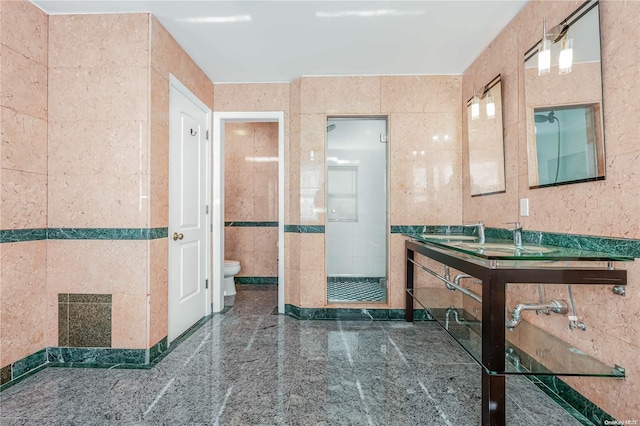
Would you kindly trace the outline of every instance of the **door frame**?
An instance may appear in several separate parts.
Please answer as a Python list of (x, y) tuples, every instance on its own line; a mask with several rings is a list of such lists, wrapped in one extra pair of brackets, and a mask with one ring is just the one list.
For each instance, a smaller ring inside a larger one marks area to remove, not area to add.
[(284, 234), (285, 201), (284, 180), (285, 171), (284, 162), (284, 111), (258, 111), (248, 112), (213, 112), (213, 218), (212, 227), (213, 233), (212, 260), (213, 272), (212, 276), (213, 280), (213, 312), (221, 312), (224, 308), (223, 278), (224, 250), (224, 124), (228, 122), (278, 122), (278, 128), (278, 313), (285, 314), (285, 276), (284, 267), (285, 263)]
[[(206, 148), (204, 161), (205, 171), (205, 202), (207, 206), (211, 206), (211, 154), (212, 150), (211, 146), (212, 110), (172, 74), (169, 77), (169, 107), (172, 101), (171, 96), (172, 89), (176, 90), (201, 109), (206, 112), (206, 128), (208, 136), (205, 138)], [(211, 266), (210, 262), (211, 252), (211, 232), (205, 231), (211, 228), (211, 214), (205, 214), (205, 222), (204, 226), (205, 232), (205, 279), (211, 281)], [(167, 250), (167, 286), (168, 298), (167, 303), (168, 319), (167, 328), (171, 318), (171, 311), (172, 303), (170, 299), (170, 288), (171, 284), (169, 271), (171, 260), (168, 255)], [(209, 285), (205, 290), (205, 316), (211, 315), (211, 289)], [(171, 126), (171, 117), (169, 114), (169, 126)], [(171, 182), (169, 179), (169, 191), (171, 187)], [(171, 136), (169, 136), (169, 144), (171, 144)], [(169, 338), (168, 345), (171, 345)], [(170, 238), (169, 234), (166, 238)]]

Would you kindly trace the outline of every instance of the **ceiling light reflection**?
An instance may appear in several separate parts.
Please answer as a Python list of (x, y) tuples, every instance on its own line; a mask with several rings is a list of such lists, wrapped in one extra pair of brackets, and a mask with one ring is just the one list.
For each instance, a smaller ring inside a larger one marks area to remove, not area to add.
[(256, 162), (278, 162), (278, 157), (251, 157), (247, 156), (246, 158), (245, 156), (245, 161)]
[(198, 17), (179, 19), (183, 22), (194, 23), (222, 23), (243, 22), (247, 22), (252, 21), (251, 15), (234, 15), (232, 16), (218, 16)]
[(320, 18), (331, 18), (354, 17), (366, 17), (389, 16), (412, 16), (425, 14), (425, 10), (408, 10), (386, 9), (379, 9), (377, 10), (352, 10), (329, 12), (318, 11), (315, 15)]

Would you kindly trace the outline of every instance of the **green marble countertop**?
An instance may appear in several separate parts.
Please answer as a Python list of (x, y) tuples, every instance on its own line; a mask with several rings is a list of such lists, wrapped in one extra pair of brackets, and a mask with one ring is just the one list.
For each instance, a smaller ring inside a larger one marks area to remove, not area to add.
[(525, 260), (536, 261), (634, 261), (633, 257), (579, 249), (526, 243), (520, 249), (514, 245), (512, 240), (487, 238), (484, 244), (479, 244), (475, 237), (459, 234), (434, 234), (402, 233), (414, 240), (444, 249), (450, 250), (480, 259), (491, 260), (512, 260), (521, 261)]

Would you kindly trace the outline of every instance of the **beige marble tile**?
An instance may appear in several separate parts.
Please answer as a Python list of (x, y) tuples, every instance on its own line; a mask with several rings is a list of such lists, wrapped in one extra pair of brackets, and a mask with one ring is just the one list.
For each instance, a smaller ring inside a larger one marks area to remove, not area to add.
[(225, 221), (254, 221), (254, 206), (255, 194), (254, 173), (231, 172), (227, 171), (225, 174), (225, 192), (224, 199)]
[(278, 149), (277, 147), (270, 147), (254, 146), (253, 158), (254, 170), (257, 173), (270, 174), (276, 177), (277, 180), (279, 166)]
[(145, 349), (150, 346), (149, 337), (147, 331), (147, 313), (149, 302), (149, 296), (146, 294), (114, 293), (112, 296), (112, 348)]
[(107, 120), (112, 122), (125, 121), (146, 121), (148, 116), (148, 67), (117, 67), (115, 68), (50, 68), (49, 73), (49, 121), (82, 121), (87, 120), (94, 121)]
[(417, 75), (415, 76), (385, 76), (380, 78), (381, 82), (380, 94), (381, 100), (380, 113), (417, 112), (459, 113), (460, 109), (461, 88), (462, 76), (429, 76)]
[(64, 175), (113, 175), (122, 176), (137, 173), (146, 173), (148, 169), (149, 157), (148, 149), (149, 141), (148, 121), (123, 120), (115, 122), (103, 120), (79, 120), (77, 121), (49, 121), (48, 159), (49, 165), (49, 174), (60, 177)]
[(282, 111), (289, 112), (289, 101), (290, 96), (288, 83), (243, 83), (239, 84), (215, 84), (215, 88), (214, 111)]
[(1, 49), (1, 60), (2, 66), (0, 70), (2, 79), (2, 90), (1, 101), (3, 106), (39, 119), (47, 120), (47, 89), (48, 79), (46, 66), (26, 57), (3, 45)]
[(0, 300), (0, 309), (2, 317), (2, 327), (0, 327), (0, 339), (2, 343), (2, 351), (0, 351), (0, 366), (5, 366), (42, 349), (46, 346), (45, 336), (47, 303), (46, 294), (46, 241), (32, 241), (16, 243), (4, 243), (0, 252), (0, 292), (3, 296)]
[(50, 28), (49, 37), (49, 67), (54, 68), (109, 67), (144, 67), (148, 65), (149, 51), (149, 15), (145, 13), (128, 13), (124, 14), (85, 14), (53, 15), (49, 17)]
[(49, 175), (48, 222), (49, 227), (78, 228), (86, 227), (125, 228), (139, 228), (148, 226), (148, 199), (147, 186), (148, 176), (132, 175), (123, 176), (105, 175), (68, 175)]
[(371, 77), (352, 76), (348, 77), (302, 77), (300, 95), (301, 113), (351, 114), (377, 114), (381, 113), (380, 104), (380, 77)]
[(168, 178), (152, 176), (149, 179), (150, 186), (149, 191), (149, 222), (151, 228), (163, 227), (167, 227), (169, 223), (169, 182)]
[(26, 1), (5, 1), (2, 5), (2, 44), (41, 64), (40, 65), (47, 66), (47, 57), (48, 51), (47, 40), (49, 28), (47, 14), (30, 2)]
[(161, 178), (169, 178), (169, 129), (168, 122), (162, 123), (152, 121), (150, 128), (149, 151), (149, 171), (151, 176)]
[(605, 97), (604, 109), (605, 153), (607, 157), (637, 152), (640, 148), (635, 140), (640, 131), (640, 122), (634, 118), (640, 114), (640, 102), (637, 95), (640, 91), (640, 60), (635, 66), (628, 67), (613, 75), (604, 79), (603, 84), (603, 89)]
[(254, 123), (255, 133), (255, 144), (256, 148), (261, 147), (269, 147), (276, 148), (275, 152), (277, 157), (278, 137), (278, 123)]
[(8, 108), (2, 108), (1, 116), (2, 128), (1, 165), (3, 169), (46, 174), (48, 169), (47, 162), (47, 120), (38, 119), (26, 114), (20, 113)]
[(251, 261), (253, 264), (253, 276), (278, 277), (278, 263), (277, 254), (274, 254), (260, 251), (256, 251), (253, 255)]
[(16, 229), (47, 228), (47, 178), (46, 174), (16, 171), (3, 168), (0, 172), (0, 180), (2, 181), (0, 215), (0, 229)]
[(327, 297), (326, 286), (326, 279), (323, 271), (300, 271), (300, 307), (309, 308), (321, 308), (325, 306)]
[(148, 240), (47, 240), (47, 290), (56, 293), (70, 293), (109, 294), (118, 293), (147, 294), (147, 286)]
[(225, 235), (225, 253), (230, 252), (238, 252), (253, 253), (257, 250), (254, 240), (255, 229), (251, 227), (225, 227), (224, 231)]
[(610, 79), (615, 74), (630, 67), (638, 69), (638, 61), (640, 57), (640, 44), (638, 40), (640, 36), (640, 3), (633, 1), (618, 2), (614, 1), (600, 2), (601, 47), (603, 76)]
[(170, 94), (170, 86), (168, 76), (161, 75), (158, 71), (152, 68), (150, 71), (150, 88), (151, 92), (150, 97), (150, 119), (152, 123), (168, 126), (169, 120), (169, 108), (170, 102), (169, 98)]
[(254, 221), (278, 221), (278, 178), (277, 173), (256, 173), (254, 180), (254, 211), (253, 215)]
[(255, 149), (254, 145), (255, 137), (255, 128), (252, 123), (226, 123), (224, 141), (225, 171), (232, 172), (254, 173), (255, 169)]
[(253, 237), (255, 250), (266, 253), (277, 258), (278, 252), (278, 227), (268, 227), (266, 228), (254, 228)]
[(149, 264), (150, 281), (149, 285), (150, 293), (149, 304), (150, 302), (149, 319), (150, 326), (149, 335), (149, 344), (153, 345), (168, 335), (168, 240), (164, 239), (156, 239), (149, 242), (149, 251), (150, 249)]
[(320, 234), (310, 233), (308, 234), (300, 234), (300, 271), (305, 272), (309, 272), (313, 271), (325, 273), (326, 266), (325, 257), (325, 234)]
[(429, 152), (438, 151), (461, 151), (462, 147), (461, 141), (462, 121), (459, 111), (455, 113), (409, 113), (391, 114), (389, 121), (389, 148), (392, 152), (401, 151), (424, 151)]

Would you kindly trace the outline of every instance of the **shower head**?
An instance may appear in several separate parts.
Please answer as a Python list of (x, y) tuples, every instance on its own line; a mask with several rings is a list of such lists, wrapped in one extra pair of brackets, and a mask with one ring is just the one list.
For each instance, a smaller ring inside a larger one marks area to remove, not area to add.
[(534, 117), (535, 123), (544, 123), (546, 122), (553, 123), (558, 119), (553, 111), (550, 111), (549, 114), (545, 115), (541, 114), (535, 114)]
[(336, 124), (331, 124), (327, 125), (327, 132), (330, 132), (336, 128)]

